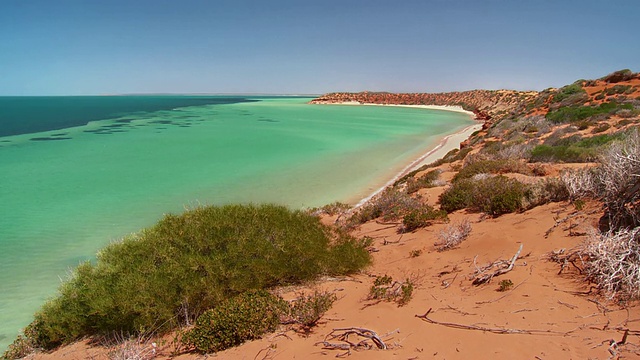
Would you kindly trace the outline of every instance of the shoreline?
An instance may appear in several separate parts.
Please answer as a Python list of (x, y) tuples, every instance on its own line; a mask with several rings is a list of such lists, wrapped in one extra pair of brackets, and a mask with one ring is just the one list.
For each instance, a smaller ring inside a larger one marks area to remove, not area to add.
[(364, 205), (369, 201), (406, 174), (422, 166), (433, 162), (443, 157), (450, 151), (459, 148), (460, 143), (468, 139), (472, 133), (482, 128), (482, 123), (477, 123), (466, 127), (459, 131), (445, 136), (439, 140), (437, 144), (419, 157), (411, 162), (406, 166), (392, 178), (372, 193), (364, 198), (360, 199), (352, 209), (357, 209)]
[(310, 104), (327, 105), (351, 105), (374, 106), (382, 106), (399, 107), (418, 108), (432, 110), (436, 110), (449, 111), (467, 114), (475, 120), (476, 114), (471, 111), (465, 110), (459, 105), (418, 105), (396, 104), (387, 104), (367, 103), (363, 103), (356, 101), (332, 102), (326, 101), (317, 101)]
[(483, 121), (476, 119), (476, 114), (470, 111), (464, 109), (458, 105), (414, 105), (392, 104), (363, 103), (356, 101), (347, 101), (343, 102), (313, 102), (310, 104), (327, 105), (371, 106), (380, 106), (403, 107), (455, 112), (468, 115), (475, 123), (464, 128), (454, 133), (446, 135), (438, 140), (437, 144), (411, 162), (389, 180), (380, 187), (365, 197), (360, 199), (353, 207), (353, 210), (360, 208), (376, 196), (403, 176), (419, 167), (433, 162), (443, 157), (451, 150), (460, 148), (460, 143), (468, 139), (473, 132), (482, 129)]

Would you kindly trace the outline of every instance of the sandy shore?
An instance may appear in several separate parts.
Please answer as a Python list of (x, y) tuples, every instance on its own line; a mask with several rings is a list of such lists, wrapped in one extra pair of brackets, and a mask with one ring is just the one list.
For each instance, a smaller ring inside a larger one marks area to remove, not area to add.
[(463, 113), (469, 115), (473, 118), (475, 118), (475, 114), (471, 111), (465, 110), (460, 106), (446, 105), (413, 105), (391, 104), (362, 103), (355, 101), (348, 101), (344, 102), (316, 102), (316, 104), (339, 105), (353, 105), (376, 106), (403, 107), (416, 108), (435, 110), (451, 111), (454, 112)]
[(433, 162), (443, 157), (450, 151), (460, 147), (460, 143), (469, 138), (472, 133), (482, 128), (482, 123), (476, 123), (465, 128), (453, 134), (448, 135), (442, 138), (437, 145), (419, 157), (408, 165), (400, 172), (381, 187), (368, 196), (360, 200), (355, 206), (355, 209), (363, 205), (372, 198), (406, 174), (422, 166)]
[[(459, 148), (461, 143), (470, 137), (472, 133), (482, 128), (482, 122), (477, 122), (455, 133), (444, 136), (435, 146), (410, 163), (391, 179), (382, 186), (369, 195), (364, 198), (359, 200), (355, 206), (357, 208), (363, 205), (372, 198), (406, 174), (422, 166), (433, 162), (443, 157), (450, 151)], [(401, 107), (448, 111), (466, 114), (475, 120), (475, 113), (465, 110), (460, 106), (422, 105), (374, 104), (376, 103), (362, 103), (355, 101), (347, 102), (327, 102), (326, 105), (343, 105), (376, 106)]]

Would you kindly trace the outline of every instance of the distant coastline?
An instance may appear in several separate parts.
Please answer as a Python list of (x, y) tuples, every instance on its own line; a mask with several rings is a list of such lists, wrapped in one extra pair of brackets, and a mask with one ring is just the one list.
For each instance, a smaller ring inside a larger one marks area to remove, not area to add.
[(338, 105), (353, 105), (376, 106), (391, 106), (413, 108), (418, 108), (432, 110), (439, 110), (457, 112), (466, 114), (470, 116), (475, 119), (476, 115), (474, 112), (463, 109), (463, 107), (459, 105), (421, 105), (399, 104), (390, 104), (368, 103), (363, 103), (356, 101), (350, 101), (338, 102), (317, 100), (310, 103), (315, 104)]

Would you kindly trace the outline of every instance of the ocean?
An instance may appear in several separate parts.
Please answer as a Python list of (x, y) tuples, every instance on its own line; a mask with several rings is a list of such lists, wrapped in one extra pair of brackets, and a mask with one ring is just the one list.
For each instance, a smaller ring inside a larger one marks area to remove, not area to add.
[(379, 188), (413, 160), (437, 144), (440, 139), (473, 123), (467, 115), (453, 112), (396, 107), (325, 105), (309, 105), (307, 97), (207, 96), (161, 96), (18, 97), (0, 97), (0, 351), (5, 348), (31, 319), (34, 312), (49, 298), (55, 295), (56, 289), (78, 263), (91, 259), (102, 246), (151, 225), (166, 213), (178, 213), (187, 208), (211, 204), (272, 202), (296, 208), (314, 207), (337, 201), (355, 203)]

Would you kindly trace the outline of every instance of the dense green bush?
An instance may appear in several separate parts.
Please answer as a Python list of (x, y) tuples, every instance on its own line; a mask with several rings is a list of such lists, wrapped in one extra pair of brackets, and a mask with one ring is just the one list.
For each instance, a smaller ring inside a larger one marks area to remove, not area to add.
[(510, 179), (503, 176), (495, 176), (477, 180), (468, 178), (457, 181), (440, 196), (439, 200), (442, 209), (448, 212), (467, 208), (473, 211), (482, 211), (494, 216), (517, 211), (523, 209), (523, 201), (525, 197), (526, 186), (515, 179)]
[(633, 104), (619, 104), (615, 102), (607, 102), (596, 106), (571, 106), (561, 107), (556, 110), (551, 111), (547, 113), (546, 118), (553, 123), (562, 123), (575, 122), (589, 118), (601, 114), (610, 115), (621, 109), (626, 109), (633, 110)]
[(197, 320), (193, 329), (186, 333), (185, 338), (186, 343), (194, 347), (201, 353), (208, 353), (217, 352), (241, 344), (246, 341), (256, 339), (265, 333), (274, 331), (280, 323), (280, 317), (288, 311), (288, 304), (282, 299), (263, 290), (248, 292), (224, 301), (218, 306), (203, 313)]
[(612, 134), (605, 134), (584, 138), (577, 135), (551, 141), (545, 141), (545, 144), (539, 145), (532, 149), (530, 158), (530, 162), (587, 162), (594, 161), (604, 148), (608, 144), (623, 137), (623, 132)]
[(322, 224), (318, 218), (301, 211), (292, 211), (283, 206), (271, 205), (228, 205), (221, 207), (201, 207), (186, 212), (181, 215), (167, 215), (154, 226), (107, 247), (98, 254), (96, 264), (83, 263), (75, 270), (72, 277), (60, 287), (60, 295), (45, 304), (24, 332), (39, 347), (49, 349), (84, 336), (116, 332), (164, 331), (191, 320), (230, 297), (250, 290), (310, 280), (321, 274), (342, 274), (358, 270), (371, 262), (363, 242)]
[(446, 211), (442, 210), (437, 210), (432, 207), (428, 205), (426, 205), (419, 208), (412, 210), (403, 217), (403, 232), (409, 232), (417, 229), (423, 227), (430, 225), (433, 221), (447, 221), (448, 219)]

